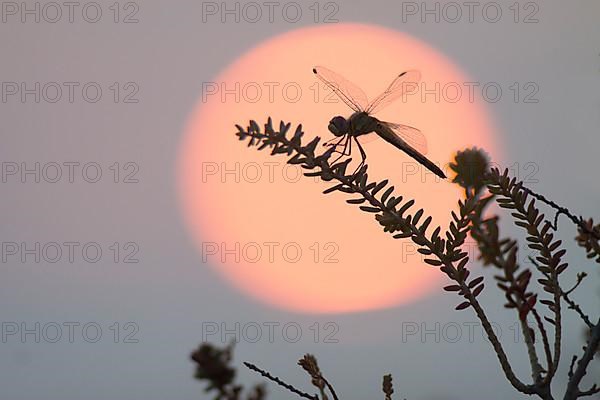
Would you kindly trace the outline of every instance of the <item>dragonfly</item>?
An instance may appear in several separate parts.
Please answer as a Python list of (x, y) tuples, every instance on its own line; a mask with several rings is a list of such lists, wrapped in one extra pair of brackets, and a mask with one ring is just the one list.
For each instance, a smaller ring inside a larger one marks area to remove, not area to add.
[[(313, 67), (313, 73), (347, 105), (355, 112), (347, 118), (339, 115), (332, 118), (329, 123), (328, 128), (335, 137), (323, 144), (327, 146), (333, 147), (333, 151), (340, 154), (334, 163), (341, 157), (351, 155), (353, 140), (358, 147), (362, 159), (355, 173), (366, 163), (366, 153), (361, 144), (368, 135), (369, 138), (378, 136), (407, 154), (439, 177), (446, 178), (442, 170), (434, 163), (424, 156), (427, 152), (427, 141), (424, 134), (418, 129), (407, 125), (382, 121), (372, 115), (387, 106), (416, 88), (416, 83), (420, 81), (421, 75), (418, 70), (410, 70), (400, 73), (383, 92), (373, 100), (369, 102), (365, 93), (359, 87), (340, 75), (322, 66)], [(342, 151), (337, 150), (339, 146), (343, 147)]]

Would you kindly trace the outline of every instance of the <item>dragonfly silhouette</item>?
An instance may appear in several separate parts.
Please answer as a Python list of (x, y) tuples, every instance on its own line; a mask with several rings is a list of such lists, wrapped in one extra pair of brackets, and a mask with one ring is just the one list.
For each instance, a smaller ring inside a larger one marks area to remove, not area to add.
[[(412, 89), (416, 89), (416, 84), (421, 78), (420, 72), (412, 70), (401, 73), (395, 78), (385, 91), (369, 103), (366, 95), (359, 87), (336, 73), (322, 66), (313, 67), (313, 73), (331, 89), (341, 100), (355, 111), (349, 118), (337, 116), (331, 119), (328, 128), (336, 137), (323, 145), (334, 147), (334, 151), (341, 154), (335, 161), (341, 157), (351, 155), (352, 141), (356, 142), (362, 158), (361, 162), (355, 171), (357, 171), (365, 164), (366, 154), (358, 138), (362, 140), (365, 135), (373, 136), (373, 132), (386, 141), (406, 153), (441, 178), (447, 178), (442, 170), (423, 155), (427, 153), (427, 140), (421, 131), (413, 127), (401, 124), (381, 121), (371, 115), (379, 111), (401, 97)], [(343, 146), (342, 153), (337, 150), (338, 146)]]

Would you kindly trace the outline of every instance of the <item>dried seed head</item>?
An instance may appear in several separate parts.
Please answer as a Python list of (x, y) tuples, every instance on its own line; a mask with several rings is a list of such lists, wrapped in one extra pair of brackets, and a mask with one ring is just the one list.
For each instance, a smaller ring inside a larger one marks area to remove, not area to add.
[(312, 380), (312, 384), (322, 390), (324, 389), (325, 383), (321, 374), (316, 358), (310, 354), (306, 354), (303, 358), (298, 361), (298, 364), (311, 376)]
[(382, 388), (385, 395), (386, 395), (385, 399), (387, 400), (391, 400), (391, 397), (394, 391), (393, 389), (392, 382), (392, 378), (391, 374), (388, 374), (383, 376), (383, 383)]
[(458, 152), (455, 156), (454, 161), (449, 164), (450, 168), (457, 174), (453, 179), (453, 183), (456, 183), (466, 189), (473, 189), (477, 194), (484, 185), (484, 178), (489, 168), (489, 157), (483, 150), (473, 147), (473, 148)]

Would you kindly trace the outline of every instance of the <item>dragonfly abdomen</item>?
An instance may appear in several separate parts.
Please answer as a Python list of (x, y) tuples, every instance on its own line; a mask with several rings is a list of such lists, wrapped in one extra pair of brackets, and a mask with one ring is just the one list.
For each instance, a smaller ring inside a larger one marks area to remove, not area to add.
[(422, 165), (438, 176), (444, 179), (447, 177), (440, 168), (422, 154), (396, 135), (391, 129), (383, 123), (379, 122), (375, 131), (383, 139), (397, 148), (403, 151)]

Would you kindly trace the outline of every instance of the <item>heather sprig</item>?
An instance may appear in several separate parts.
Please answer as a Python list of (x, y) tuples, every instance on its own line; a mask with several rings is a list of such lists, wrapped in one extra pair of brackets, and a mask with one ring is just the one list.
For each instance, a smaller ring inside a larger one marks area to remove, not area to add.
[[(238, 125), (236, 134), (240, 140), (247, 140), (248, 146), (270, 150), (272, 155), (286, 154), (290, 164), (296, 164), (305, 169), (304, 175), (315, 177), (333, 184), (323, 193), (341, 192), (351, 196), (345, 202), (358, 206), (361, 211), (372, 214), (383, 229), (397, 239), (411, 239), (418, 247), (418, 251), (425, 256), (424, 263), (439, 269), (453, 282), (443, 289), (461, 296), (463, 300), (454, 308), (458, 310), (473, 309), (482, 324), (507, 379), (515, 389), (522, 393), (550, 400), (554, 399), (551, 383), (559, 368), (562, 338), (562, 302), (577, 313), (590, 330), (581, 355), (572, 357), (568, 375), (568, 383), (563, 400), (573, 400), (600, 392), (597, 383), (586, 390), (579, 387), (592, 359), (600, 347), (600, 320), (594, 322), (570, 296), (585, 278), (585, 272), (578, 273), (576, 282), (569, 290), (562, 287), (560, 277), (570, 265), (565, 260), (566, 253), (561, 240), (555, 239), (558, 217), (564, 213), (577, 227), (577, 243), (585, 250), (588, 257), (600, 263), (600, 225), (576, 216), (569, 210), (526, 187), (504, 171), (489, 168), (489, 157), (482, 150), (474, 148), (457, 152), (450, 167), (456, 173), (452, 181), (464, 189), (465, 198), (458, 201), (456, 212), (451, 210), (448, 230), (444, 232), (422, 208), (418, 208), (415, 201), (398, 194), (388, 180), (370, 181), (366, 164), (352, 174), (347, 172), (351, 159), (330, 161), (335, 150), (332, 146), (318, 153), (320, 138), (316, 137), (306, 144), (302, 144), (304, 133), (300, 124), (292, 133), (291, 125), (281, 122), (276, 130), (270, 118), (262, 130), (254, 120), (245, 128)], [(506, 299), (505, 307), (516, 310), (523, 332), (530, 362), (532, 383), (524, 383), (516, 374), (478, 299), (484, 288), (484, 276), (470, 277), (469, 258), (463, 247), (469, 235), (476, 241), (481, 262), (500, 271), (493, 277)], [(516, 225), (525, 230), (527, 246), (537, 254), (532, 260), (533, 271), (518, 264), (519, 244), (515, 239), (501, 237), (497, 215), (488, 215), (487, 207), (494, 202), (508, 210)], [(322, 375), (315, 357), (307, 354), (298, 363), (310, 375), (312, 384), (320, 391), (320, 396), (306, 394), (250, 363), (246, 366), (300, 396), (313, 400), (329, 400), (326, 390), (337, 400), (337, 395), (332, 386)], [(393, 392), (391, 375), (384, 375), (382, 387), (386, 400), (391, 400)], [(538, 204), (550, 207), (555, 212), (553, 224), (545, 217)], [(535, 343), (541, 338), (545, 362), (539, 360)], [(549, 315), (541, 315), (539, 304), (548, 309)], [(550, 297), (540, 298), (545, 291)], [(549, 335), (549, 327), (553, 327), (553, 335)]]

